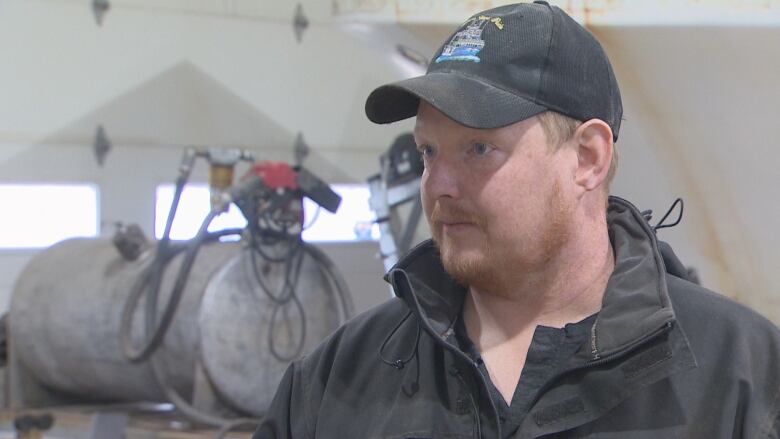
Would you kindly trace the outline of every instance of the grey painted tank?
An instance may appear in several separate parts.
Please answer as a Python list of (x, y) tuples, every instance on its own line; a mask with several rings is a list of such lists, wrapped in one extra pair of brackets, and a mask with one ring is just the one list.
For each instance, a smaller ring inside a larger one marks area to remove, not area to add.
[[(205, 370), (224, 400), (235, 408), (259, 417), (262, 408), (267, 407), (289, 363), (276, 357), (273, 352), (283, 358), (294, 355), (304, 330), (303, 352), (309, 352), (340, 325), (343, 316), (335, 290), (331, 287), (313, 258), (305, 258), (301, 270), (306, 275), (301, 275), (297, 290), (305, 315), (305, 330), (300, 324), (299, 309), (291, 302), (276, 308), (254, 281), (250, 257), (236, 257), (216, 273), (207, 287), (200, 310), (201, 348)], [(270, 287), (278, 291), (284, 275), (279, 265), (269, 265), (261, 268), (275, 284)], [(270, 327), (276, 329), (269, 334)]]
[[(87, 401), (161, 401), (166, 399), (154, 378), (149, 363), (132, 364), (125, 359), (120, 348), (119, 328), (122, 308), (141, 272), (154, 257), (154, 249), (147, 251), (136, 261), (124, 261), (109, 239), (72, 239), (60, 243), (35, 256), (18, 279), (10, 304), (9, 329), (13, 353), (27, 372), (47, 388)], [(292, 300), (280, 305), (271, 300), (259, 286), (251, 264), (250, 250), (238, 243), (215, 243), (202, 246), (193, 267), (172, 325), (155, 357), (170, 385), (186, 398), (192, 397), (196, 364), (202, 365), (215, 392), (223, 402), (243, 412), (259, 416), (266, 407), (289, 361), (283, 357), (294, 354), (303, 327), (299, 309)], [(342, 323), (350, 311), (348, 303), (342, 303), (318, 262), (325, 255), (314, 249), (304, 254), (296, 293), (305, 315), (305, 336), (302, 352), (307, 352)], [(282, 286), (285, 273), (280, 264), (264, 263), (257, 258), (258, 270), (270, 290)], [(183, 258), (180, 253), (166, 268), (160, 292), (159, 309), (166, 303)], [(134, 317), (132, 338), (140, 346), (143, 308), (143, 303)], [(273, 337), (269, 338), (272, 319), (276, 323)], [(272, 355), (270, 343), (282, 358)]]

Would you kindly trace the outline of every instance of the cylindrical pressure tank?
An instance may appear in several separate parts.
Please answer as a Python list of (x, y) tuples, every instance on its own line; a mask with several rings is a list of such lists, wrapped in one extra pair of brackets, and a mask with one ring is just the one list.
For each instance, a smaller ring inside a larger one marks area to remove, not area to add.
[[(305, 247), (294, 296), (288, 300), (277, 300), (290, 276), (285, 264), (253, 256), (253, 248), (241, 244), (217, 242), (202, 246), (193, 265), (172, 324), (159, 350), (153, 354), (166, 382), (185, 398), (192, 397), (196, 365), (202, 366), (215, 393), (230, 407), (251, 415), (260, 415), (267, 406), (291, 356), (298, 352), (298, 341), (303, 340), (302, 353), (308, 352), (344, 321), (350, 311), (349, 300), (341, 295), (324, 269), (329, 262), (321, 252), (310, 246)], [(131, 363), (124, 358), (120, 345), (120, 321), (123, 307), (143, 271), (154, 258), (154, 245), (134, 261), (125, 260), (109, 239), (72, 239), (57, 244), (35, 256), (21, 274), (14, 289), (9, 312), (9, 332), (12, 354), (25, 372), (49, 390), (87, 401), (164, 401), (165, 397), (152, 372), (149, 362)], [(184, 256), (180, 253), (166, 266), (159, 294), (158, 311), (166, 304)], [(134, 319), (132, 338), (139, 346), (143, 338), (143, 298)]]

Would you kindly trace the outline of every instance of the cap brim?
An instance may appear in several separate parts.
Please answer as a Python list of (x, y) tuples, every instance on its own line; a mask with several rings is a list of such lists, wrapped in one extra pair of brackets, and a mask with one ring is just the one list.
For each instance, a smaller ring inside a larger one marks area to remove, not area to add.
[(477, 79), (451, 72), (436, 72), (382, 86), (374, 90), (367, 99), (365, 107), (366, 115), (372, 122), (383, 124), (394, 122), (416, 116), (420, 100), (424, 100), (452, 119), (464, 126), (481, 129), (497, 128), (527, 119), (546, 110), (546, 108), (530, 100), (496, 87)]

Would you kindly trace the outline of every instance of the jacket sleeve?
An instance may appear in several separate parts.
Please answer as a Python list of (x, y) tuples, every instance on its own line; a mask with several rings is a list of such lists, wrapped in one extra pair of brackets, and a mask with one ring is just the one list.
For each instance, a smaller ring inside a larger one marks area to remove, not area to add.
[(270, 406), (262, 420), (252, 439), (306, 439), (311, 437), (308, 431), (304, 403), (304, 395), (301, 374), (301, 364), (296, 361), (288, 367), (278, 387)]

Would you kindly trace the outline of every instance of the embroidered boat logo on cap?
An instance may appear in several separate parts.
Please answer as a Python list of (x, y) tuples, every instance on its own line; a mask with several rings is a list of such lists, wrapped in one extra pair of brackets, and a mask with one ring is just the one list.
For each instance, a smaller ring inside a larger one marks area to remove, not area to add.
[(444, 45), (440, 55), (436, 58), (435, 62), (439, 63), (443, 61), (467, 61), (480, 62), (480, 58), (477, 55), (485, 45), (485, 41), (481, 37), (487, 23), (493, 23), (499, 29), (503, 29), (503, 24), (500, 17), (490, 17), (481, 15), (478, 17), (473, 17), (468, 20), (460, 31), (456, 32), (447, 44)]

